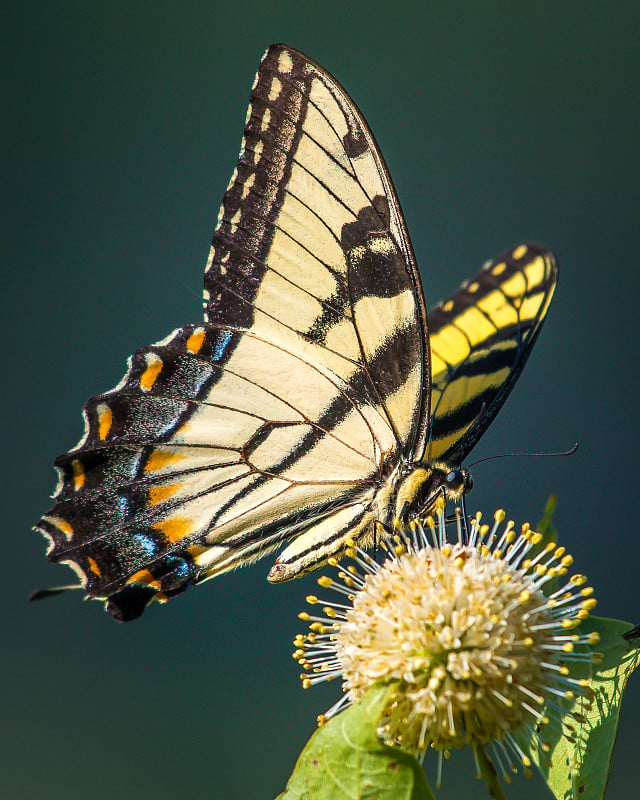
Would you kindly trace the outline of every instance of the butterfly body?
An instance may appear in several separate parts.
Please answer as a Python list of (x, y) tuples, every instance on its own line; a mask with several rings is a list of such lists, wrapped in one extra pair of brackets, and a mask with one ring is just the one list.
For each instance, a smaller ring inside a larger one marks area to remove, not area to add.
[(85, 435), (78, 445), (55, 462), (61, 476), (53, 507), (36, 526), (50, 540), (49, 560), (72, 566), (88, 596), (102, 600), (118, 620), (138, 617), (151, 600), (163, 601), (215, 575), (254, 560), (286, 544), (268, 577), (275, 582), (294, 577), (340, 553), (348, 540), (371, 543), (377, 522), (386, 525), (430, 512), (438, 496), (456, 501), (471, 485), (461, 463), (504, 402), (535, 341), (556, 285), (554, 256), (538, 245), (520, 245), (489, 263), (449, 299), (427, 314), (417, 267), (400, 207), (382, 157), (364, 118), (339, 84), (316, 63), (285, 45), (273, 45), (264, 56), (253, 89), (239, 161), (224, 198), (205, 273), (205, 322), (185, 326), (133, 355), (120, 386), (90, 400), (85, 407)]

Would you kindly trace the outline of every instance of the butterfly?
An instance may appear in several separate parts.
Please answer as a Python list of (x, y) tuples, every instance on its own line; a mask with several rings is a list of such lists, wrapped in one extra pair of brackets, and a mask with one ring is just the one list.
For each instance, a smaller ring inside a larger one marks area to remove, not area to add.
[(205, 322), (188, 325), (130, 356), (127, 373), (117, 388), (88, 400), (84, 410), (85, 433), (78, 445), (55, 461), (60, 476), (53, 507), (36, 526), (50, 540), (49, 561), (71, 565), (88, 597), (101, 600), (116, 620), (137, 618), (151, 601), (165, 601), (195, 584), (284, 547), (268, 576), (273, 583), (299, 576), (342, 552), (348, 539), (370, 545), (378, 523), (385, 526), (430, 512), (438, 497), (457, 502), (472, 486), (462, 462), (503, 404), (526, 361), (551, 301), (558, 273), (551, 253), (538, 245), (523, 244), (486, 263), (478, 275), (427, 314), (418, 269), (403, 216), (385, 163), (364, 117), (334, 78), (305, 55), (285, 45), (272, 45), (264, 55), (253, 87), (239, 160), (223, 200), (204, 277)]

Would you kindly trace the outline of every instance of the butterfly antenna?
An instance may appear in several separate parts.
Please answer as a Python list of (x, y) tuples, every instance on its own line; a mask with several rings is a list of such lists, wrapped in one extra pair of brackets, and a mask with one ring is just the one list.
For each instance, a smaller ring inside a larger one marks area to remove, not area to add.
[(579, 447), (579, 443), (575, 443), (573, 447), (568, 450), (560, 452), (519, 452), (499, 454), (483, 458), (468, 465), (467, 468), (470, 469), (478, 464), (488, 461), (498, 459), (510, 457), (561, 457), (574, 455)]

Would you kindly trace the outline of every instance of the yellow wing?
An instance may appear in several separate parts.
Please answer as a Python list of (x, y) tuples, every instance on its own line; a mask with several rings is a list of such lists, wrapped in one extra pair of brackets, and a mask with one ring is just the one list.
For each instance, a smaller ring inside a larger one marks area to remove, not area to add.
[(429, 312), (432, 376), (430, 428), (425, 460), (441, 460), (459, 465), (498, 412), (522, 370), (540, 329), (556, 286), (557, 270), (553, 255), (547, 250), (535, 244), (523, 244), (486, 263), (482, 271), (473, 279), (465, 282), (458, 292)]

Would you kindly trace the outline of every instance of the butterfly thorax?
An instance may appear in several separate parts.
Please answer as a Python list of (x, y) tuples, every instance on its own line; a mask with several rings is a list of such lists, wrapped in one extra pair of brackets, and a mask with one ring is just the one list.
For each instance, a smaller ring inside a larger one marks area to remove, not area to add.
[(374, 488), (369, 485), (359, 497), (354, 497), (342, 508), (336, 507), (333, 513), (320, 523), (299, 534), (279, 556), (267, 577), (272, 582), (277, 583), (292, 579), (312, 570), (333, 557), (339, 557), (353, 540), (364, 549), (374, 544), (379, 523), (391, 530), (396, 519), (404, 523), (433, 512), (438, 498), (455, 502), (472, 488), (472, 481), (468, 471), (446, 462), (435, 461), (416, 463), (403, 459), (395, 467), (391, 473)]
[(437, 461), (418, 463), (402, 460), (378, 493), (374, 502), (380, 521), (391, 524), (396, 520), (407, 522), (432, 512), (439, 497), (446, 501), (456, 501), (471, 490), (473, 484), (469, 472), (455, 465)]

